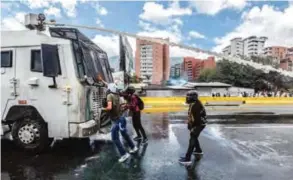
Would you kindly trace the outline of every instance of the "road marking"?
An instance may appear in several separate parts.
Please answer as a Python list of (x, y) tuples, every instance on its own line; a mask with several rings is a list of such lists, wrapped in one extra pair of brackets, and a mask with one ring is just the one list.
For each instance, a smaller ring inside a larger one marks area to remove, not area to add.
[(289, 126), (291, 125), (287, 126), (289, 125), (285, 126), (258, 126), (260, 127), (250, 126), (238, 127), (226, 126), (223, 128), (232, 129), (249, 129), (247, 128), (252, 129), (255, 128), (253, 129), (262, 128), (281, 128), (288, 129), (293, 128), (293, 125)]

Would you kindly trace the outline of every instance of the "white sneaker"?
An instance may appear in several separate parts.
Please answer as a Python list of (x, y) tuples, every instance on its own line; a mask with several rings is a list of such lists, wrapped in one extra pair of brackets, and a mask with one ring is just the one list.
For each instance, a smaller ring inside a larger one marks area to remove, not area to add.
[(134, 153), (138, 151), (138, 149), (136, 146), (128, 152), (133, 153)]
[(127, 152), (126, 154), (122, 156), (119, 160), (119, 162), (123, 162), (129, 158), (130, 156), (129, 152), (128, 154)]

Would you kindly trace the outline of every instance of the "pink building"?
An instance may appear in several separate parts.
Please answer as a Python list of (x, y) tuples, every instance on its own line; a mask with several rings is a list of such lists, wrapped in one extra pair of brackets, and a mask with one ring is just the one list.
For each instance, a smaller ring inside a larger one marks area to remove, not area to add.
[(164, 81), (169, 79), (170, 71), (169, 46), (142, 40), (138, 39), (136, 41), (135, 68), (136, 75), (142, 78), (144, 83), (159, 84), (161, 84), (163, 80)]
[(208, 59), (201, 60), (201, 59), (190, 57), (184, 57), (182, 67), (182, 74), (183, 74), (187, 75), (188, 81), (191, 81), (196, 80), (199, 78), (200, 74), (203, 69), (211, 69), (216, 68), (216, 64), (215, 59), (214, 57), (208, 57)]

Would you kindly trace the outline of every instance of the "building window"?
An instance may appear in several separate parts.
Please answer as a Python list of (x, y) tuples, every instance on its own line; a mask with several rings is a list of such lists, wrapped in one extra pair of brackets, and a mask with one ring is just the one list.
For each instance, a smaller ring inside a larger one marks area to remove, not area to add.
[(36, 72), (41, 72), (43, 71), (42, 64), (41, 55), (41, 51), (39, 50), (32, 50), (31, 53), (31, 71)]
[(12, 67), (12, 53), (13, 55), (12, 51), (1, 51), (1, 67), (6, 67), (4, 68), (11, 67)]

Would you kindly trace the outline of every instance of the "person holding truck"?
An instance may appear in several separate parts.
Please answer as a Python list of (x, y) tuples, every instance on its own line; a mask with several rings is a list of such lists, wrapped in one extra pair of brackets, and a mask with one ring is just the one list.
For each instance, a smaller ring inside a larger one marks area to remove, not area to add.
[[(123, 109), (121, 107), (120, 101), (120, 97), (118, 93), (116, 85), (113, 83), (109, 84), (103, 81), (104, 83), (107, 87), (107, 102), (106, 107), (102, 108), (104, 110), (108, 111), (112, 122), (111, 134), (112, 140), (117, 148), (121, 156), (119, 160), (117, 161), (122, 162), (123, 162), (129, 158), (130, 154), (126, 152), (119, 138), (119, 131), (123, 137), (126, 141), (131, 149), (130, 149), (129, 153), (134, 153), (138, 151), (138, 148), (135, 146), (127, 132), (126, 124), (126, 120), (124, 116), (122, 116)], [(99, 75), (98, 79), (100, 80), (101, 78)]]
[[(206, 116), (206, 112), (204, 107), (198, 98), (198, 94), (197, 91), (193, 90), (187, 93), (186, 99), (186, 103), (189, 104), (188, 117), (188, 129), (190, 132), (190, 137), (189, 144), (187, 152), (185, 156), (179, 159), (179, 163), (186, 165), (190, 165), (191, 163), (191, 156), (193, 152), (196, 156), (197, 155), (202, 155), (203, 153), (199, 143), (198, 138), (200, 134), (205, 127), (207, 122)], [(193, 151), (195, 149), (194, 153)]]

